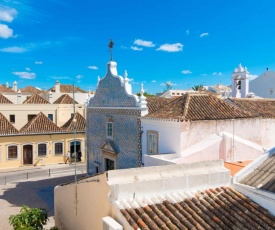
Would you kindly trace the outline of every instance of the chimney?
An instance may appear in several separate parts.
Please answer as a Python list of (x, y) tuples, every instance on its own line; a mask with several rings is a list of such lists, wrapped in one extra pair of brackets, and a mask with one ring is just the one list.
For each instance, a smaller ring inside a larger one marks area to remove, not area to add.
[(20, 90), (18, 90), (17, 95), (17, 104), (22, 104), (22, 94)]
[(60, 93), (60, 83), (57, 79), (55, 86), (55, 93)]
[(17, 91), (17, 82), (15, 80), (13, 83), (13, 89), (16, 93)]

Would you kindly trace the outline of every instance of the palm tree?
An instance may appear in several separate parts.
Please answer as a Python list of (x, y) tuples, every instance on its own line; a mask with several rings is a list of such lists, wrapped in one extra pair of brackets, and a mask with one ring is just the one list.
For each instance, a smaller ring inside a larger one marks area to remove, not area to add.
[(203, 86), (204, 85), (196, 85), (191, 88), (195, 91), (204, 91), (205, 90)]

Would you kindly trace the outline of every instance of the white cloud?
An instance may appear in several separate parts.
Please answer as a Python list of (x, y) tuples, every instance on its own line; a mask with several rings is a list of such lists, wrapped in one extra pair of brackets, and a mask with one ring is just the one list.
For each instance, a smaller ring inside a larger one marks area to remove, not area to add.
[(222, 72), (215, 72), (211, 75), (218, 76), (223, 76)]
[(15, 46), (13, 47), (9, 47), (0, 49), (0, 52), (15, 53), (23, 53), (27, 51), (27, 49), (25, 48)]
[(184, 46), (180, 43), (170, 44), (167, 43), (162, 45), (156, 50), (159, 51), (173, 52), (177, 52), (182, 51), (183, 47)]
[(122, 45), (121, 44), (121, 48), (124, 49), (128, 49), (128, 48)]
[(40, 65), (44, 63), (41, 61), (35, 61), (35, 64)]
[(93, 70), (97, 70), (99, 68), (96, 66), (88, 66), (88, 68)]
[(65, 76), (61, 77), (59, 76), (54, 76), (50, 78), (58, 80), (62, 79), (65, 79), (72, 80), (72, 78)]
[(36, 75), (35, 73), (27, 72), (13, 72), (11, 73), (17, 76), (19, 76), (19, 78), (24, 79), (35, 79)]
[(184, 74), (191, 74), (193, 73), (189, 70), (182, 70), (181, 73)]
[(200, 37), (204, 37), (209, 35), (209, 33), (204, 33), (200, 34)]
[(15, 17), (16, 17), (17, 13), (17, 11), (13, 8), (6, 8), (0, 7), (0, 21), (11, 22), (12, 22)]
[(7, 25), (1, 24), (0, 25), (0, 37), (5, 39), (9, 38), (13, 36), (13, 30), (8, 27)]
[(32, 70), (28, 67), (24, 68), (28, 71)]
[(156, 83), (156, 80), (153, 80), (150, 82), (155, 83)]
[(189, 30), (186, 30), (186, 35), (189, 35), (190, 34)]
[(147, 47), (153, 47), (156, 45), (151, 41), (147, 41), (140, 39), (136, 39), (134, 42), (135, 46), (136, 45)]
[(136, 46), (131, 46), (131, 49), (137, 51), (142, 51), (143, 49), (144, 48), (134, 47)]
[(207, 74), (203, 73), (205, 74), (200, 74), (203, 76), (207, 76)]
[(83, 75), (77, 75), (76, 78), (79, 79), (83, 78)]

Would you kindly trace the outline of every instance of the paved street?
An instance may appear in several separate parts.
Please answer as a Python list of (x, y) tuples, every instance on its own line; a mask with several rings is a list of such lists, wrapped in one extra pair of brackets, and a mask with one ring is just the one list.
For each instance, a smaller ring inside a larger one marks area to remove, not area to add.
[[(13, 179), (20, 179), (20, 176), (28, 174), (33, 176), (31, 178), (22, 180), (15, 182), (9, 182), (4, 186), (1, 182), (0, 189), (0, 229), (9, 230), (13, 228), (9, 225), (8, 219), (10, 215), (18, 214), (23, 204), (30, 207), (43, 208), (48, 209), (50, 220), (45, 229), (50, 229), (50, 227), (54, 226), (54, 187), (60, 184), (69, 182), (75, 180), (74, 171), (74, 165), (69, 165), (61, 164), (57, 165), (43, 166), (32, 168), (34, 166), (25, 167), (21, 167), (17, 171), (16, 169), (0, 170), (0, 178), (12, 176)], [(80, 178), (86, 175), (86, 166), (83, 162), (77, 165), (77, 178)], [(50, 176), (46, 173), (50, 170), (52, 172)], [(39, 175), (36, 178), (33, 174)], [(82, 171), (83, 167), (85, 171)]]

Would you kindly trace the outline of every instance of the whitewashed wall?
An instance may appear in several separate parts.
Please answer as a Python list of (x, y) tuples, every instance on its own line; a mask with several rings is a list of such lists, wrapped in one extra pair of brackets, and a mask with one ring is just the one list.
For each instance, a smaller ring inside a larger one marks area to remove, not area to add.
[[(272, 147), (275, 143), (275, 123), (273, 119), (251, 118), (253, 119), (244, 119), (203, 121), (187, 122), (168, 121), (143, 119), (140, 121), (143, 128), (142, 145), (142, 149), (143, 155), (147, 153), (147, 138), (146, 136), (147, 130), (159, 131), (159, 154), (177, 153), (173, 162), (181, 163), (184, 162), (194, 162), (204, 160), (209, 160), (222, 159), (226, 161), (233, 161), (252, 160), (263, 154), (264, 150)], [(150, 159), (150, 165), (157, 165), (151, 161), (154, 159)]]

